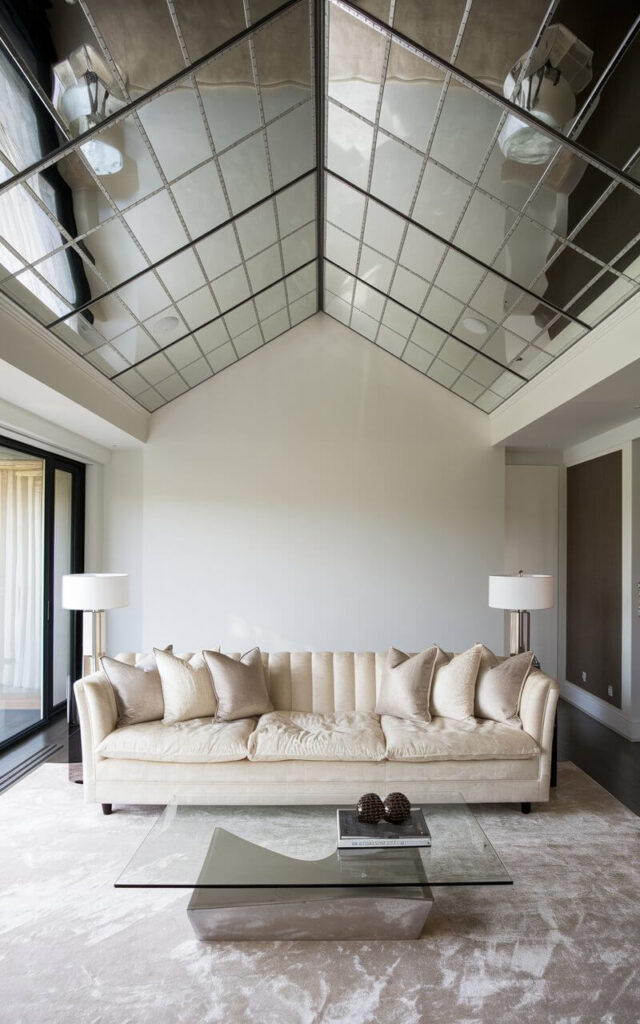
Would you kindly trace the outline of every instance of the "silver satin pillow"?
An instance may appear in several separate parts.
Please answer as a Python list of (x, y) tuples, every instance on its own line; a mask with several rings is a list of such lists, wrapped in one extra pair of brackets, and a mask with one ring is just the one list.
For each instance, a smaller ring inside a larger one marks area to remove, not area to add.
[(203, 656), (210, 673), (217, 702), (215, 721), (231, 721), (263, 714), (273, 711), (274, 709), (269, 697), (260, 650), (256, 647), (245, 654), (237, 661), (225, 655), (211, 651), (203, 651)]
[(404, 719), (430, 722), (431, 718), (429, 711), (429, 702), (433, 673), (439, 648), (435, 645), (422, 652), (411, 657), (393, 647), (389, 649), (386, 662), (382, 672), (381, 683), (375, 710), (376, 714), (385, 714)]
[(162, 686), (160, 676), (156, 667), (146, 669), (132, 666), (120, 661), (105, 656), (101, 658), (101, 665), (114, 691), (118, 715), (117, 726), (132, 725), (162, 719), (164, 715), (164, 704)]
[(522, 728), (522, 723), (518, 715), (521, 693), (532, 666), (533, 652), (526, 652), (500, 660), (487, 648), (483, 646), (475, 695), (475, 717), (503, 722), (518, 728)]

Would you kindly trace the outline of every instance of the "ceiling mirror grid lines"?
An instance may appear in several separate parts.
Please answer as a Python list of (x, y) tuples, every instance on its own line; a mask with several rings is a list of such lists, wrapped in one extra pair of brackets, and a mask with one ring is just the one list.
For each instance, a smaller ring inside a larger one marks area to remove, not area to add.
[[(158, 91), (148, 104), (129, 89), (91, 11), (101, 5), (81, 3), (94, 43), (108, 65), (125, 101), (134, 104), (126, 127), (134, 138), (150, 183), (129, 201), (115, 201), (107, 186), (118, 192), (118, 175), (101, 177), (79, 148), (61, 160), (85, 165), (82, 183), (101, 193), (106, 219), (82, 231), (68, 232), (45, 206), (43, 210), (59, 233), (58, 243), (28, 262), (14, 250), (19, 265), (0, 287), (150, 411), (313, 314), (317, 308), (317, 290), (307, 268), (315, 269), (315, 207), (313, 131), (296, 146), (296, 111), (306, 115), (314, 100), (311, 80), (277, 82), (278, 68), (265, 69), (270, 73), (268, 109), (263, 99), (255, 40), (264, 37), (280, 19), (288, 22), (284, 34), (298, 48), (298, 66), (312, 64), (311, 4), (306, 0), (274, 7), (259, 3), (257, 20), (246, 2), (243, 6), (243, 37), (171, 89)], [(187, 109), (185, 120), (201, 137), (194, 146), (200, 159), (167, 173), (165, 163), (182, 140), (163, 138), (159, 127), (166, 112), (151, 109), (169, 97), (176, 103), (180, 91), (197, 104), (198, 122)], [(72, 301), (42, 274), (52, 258), (73, 248), (91, 282), (80, 300)], [(220, 79), (217, 103), (235, 133), (216, 147), (211, 95), (217, 84), (196, 79), (226, 60), (227, 77), (239, 71), (240, 81)], [(189, 73), (189, 54), (173, 2), (167, 6), (183, 64)], [(182, 182), (204, 169), (217, 177), (202, 178), (200, 193), (188, 188), (176, 197)], [(250, 52), (251, 81), (242, 80), (243, 59), (234, 73), (233, 50)], [(237, 117), (223, 106), (234, 102), (242, 109), (253, 96), (257, 112), (253, 124), (240, 108)], [(245, 145), (251, 149), (240, 161), (248, 171), (244, 182), (233, 155)], [(201, 208), (211, 205), (209, 231), (199, 232)], [(33, 296), (29, 285), (37, 276), (47, 293)], [(227, 174), (237, 190), (232, 200), (222, 164), (228, 158)], [(293, 151), (293, 174), (282, 160), (288, 147)], [(229, 229), (215, 246), (216, 226), (222, 223)], [(258, 173), (253, 176), (252, 157), (261, 150)], [(277, 150), (277, 188), (270, 148)], [(130, 262), (118, 257), (128, 242)], [(209, 110), (201, 98), (204, 88), (209, 89)], [(18, 182), (7, 195), (26, 187)], [(252, 295), (261, 295), (260, 312)], [(212, 204), (212, 179), (217, 187)], [(252, 20), (262, 23), (252, 30)]]
[[(567, 0), (529, 0), (500, 8), (480, 0), (316, 0), (223, 0), (213, 17), (203, 0), (149, 0), (143, 5), (122, 0), (54, 0), (26, 44), (17, 45), (8, 26), (0, 25), (0, 291), (151, 412), (277, 337), (321, 308), (377, 346), (489, 414), (639, 291), (640, 276), (640, 117), (628, 99), (638, 82), (640, 18), (631, 0), (607, 9), (591, 2), (578, 9)], [(52, 53), (44, 56), (34, 41), (46, 24)]]
[[(335, 265), (327, 275), (326, 309), (339, 319), (428, 375), (431, 364), (440, 382), (456, 391), (461, 384), (467, 398), (473, 391), (476, 404), (490, 412), (518, 386), (535, 375), (637, 290), (638, 267), (621, 266), (620, 259), (637, 246), (640, 223), (636, 221), (636, 234), (608, 259), (574, 241), (613, 191), (627, 186), (597, 170), (607, 184), (572, 230), (563, 232), (550, 222), (543, 203), (539, 212), (534, 204), (561, 159), (581, 159), (581, 174), (591, 166), (589, 153), (578, 155), (554, 140), (551, 154), (537, 173), (529, 174), (529, 188), (520, 188), (517, 206), (507, 191), (487, 186), (487, 173), (511, 109), (480, 84), (478, 94), (491, 122), (485, 139), (471, 140), (477, 151), (484, 142), (473, 176), (462, 161), (455, 166), (446, 145), (438, 145), (450, 93), (473, 99), (471, 85), (454, 69), (474, 5), (465, 3), (451, 53), (442, 52), (442, 63), (430, 61), (422, 48), (413, 46), (395, 30), (400, 3), (389, 8), (382, 25), (366, 11), (359, 12), (352, 3), (330, 0), (331, 18), (358, 22), (358, 33), (369, 32), (370, 39), (360, 50), (375, 52), (374, 33), (385, 37), (387, 46), (398, 47), (426, 69), (421, 78), (434, 80), (430, 122), (424, 125), (420, 144), (406, 111), (412, 105), (407, 73), (401, 85), (391, 79), (387, 57), (382, 84), (372, 66), (369, 71), (370, 90), (378, 93), (373, 117), (373, 99), (368, 104), (356, 74), (343, 74), (344, 82), (329, 81), (329, 104), (334, 116), (334, 146), (330, 112), (327, 171), (341, 186), (327, 182), (327, 195), (346, 185), (338, 146), (345, 116), (358, 135), (369, 160), (365, 189), (363, 171), (349, 185), (367, 193), (352, 242), (345, 222), (335, 223), (344, 208), (338, 199), (327, 211), (327, 258)], [(432, 232), (443, 244), (434, 263), (434, 252), (423, 252), (430, 273), (402, 265), (405, 242), (413, 227), (434, 228), (430, 220), (411, 225), (427, 169), (434, 169), (464, 187), (465, 195), (453, 198), (446, 233)], [(560, 303), (541, 286), (546, 274), (568, 249), (582, 260), (588, 279)], [(508, 245), (513, 237), (521, 247), (528, 227), (548, 243), (538, 262), (509, 279)], [(401, 232), (379, 233), (388, 246), (385, 251), (365, 243), (371, 199), (403, 225)], [(471, 245), (460, 231), (469, 210), (482, 232), (481, 216), (490, 209), (492, 221), (505, 220), (491, 248)], [(537, 46), (562, 5), (550, 4), (521, 62), (515, 86), (525, 80)], [(584, 317), (579, 302), (608, 272), (613, 298), (607, 305), (601, 301)], [(572, 121), (579, 130), (566, 132), (569, 139), (578, 137), (594, 110), (593, 97), (606, 83), (611, 62)], [(394, 174), (377, 186), (373, 169), (381, 138), (393, 149)], [(443, 270), (456, 254), (457, 263), (472, 267), (469, 257), (485, 267), (471, 286), (451, 273), (443, 283)], [(497, 370), (474, 357), (474, 349), (510, 371), (497, 379), (498, 392), (480, 386), (480, 380), (464, 380), (467, 371), (485, 380)], [(423, 315), (441, 331), (436, 349), (432, 330), (426, 352), (417, 350), (415, 342), (425, 344)], [(487, 294), (502, 279), (503, 302), (491, 312)], [(380, 98), (395, 87), (405, 93), (394, 107)], [(473, 109), (458, 129), (464, 146)], [(536, 297), (541, 324), (531, 324), (531, 306)], [(413, 103), (418, 123), (430, 103)], [(372, 299), (376, 278), (385, 297)], [(472, 209), (477, 196), (486, 199), (485, 208)], [(620, 168), (624, 173), (634, 165), (634, 155)], [(406, 302), (410, 283), (414, 292), (413, 301)], [(457, 365), (436, 359), (442, 353)], [(385, 322), (391, 305), (393, 326)], [(629, 40), (637, 26), (625, 34)], [(410, 183), (412, 190), (396, 186)], [(329, 46), (335, 45), (330, 29)], [(341, 294), (331, 291), (331, 281)]]

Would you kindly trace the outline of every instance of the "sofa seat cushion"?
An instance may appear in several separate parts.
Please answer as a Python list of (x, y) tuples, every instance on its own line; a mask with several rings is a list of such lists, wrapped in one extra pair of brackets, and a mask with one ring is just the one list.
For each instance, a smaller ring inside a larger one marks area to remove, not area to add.
[(216, 763), (241, 760), (247, 758), (248, 740), (256, 725), (256, 718), (241, 719), (228, 723), (213, 722), (212, 718), (206, 717), (168, 724), (156, 721), (118, 728), (109, 734), (97, 747), (97, 755), (108, 758), (160, 762), (185, 762)]
[(381, 726), (386, 739), (386, 756), (391, 761), (423, 761), (510, 760), (531, 758), (539, 754), (540, 748), (528, 733), (505, 724), (488, 720), (476, 721), (470, 720), (460, 721), (442, 717), (434, 717), (429, 723), (403, 720), (384, 714), (381, 719)]
[(278, 761), (295, 759), (321, 761), (379, 761), (385, 758), (386, 745), (378, 716), (370, 712), (351, 711), (328, 714), (294, 711), (276, 711), (260, 716), (257, 727), (249, 739), (249, 758), (253, 761)]

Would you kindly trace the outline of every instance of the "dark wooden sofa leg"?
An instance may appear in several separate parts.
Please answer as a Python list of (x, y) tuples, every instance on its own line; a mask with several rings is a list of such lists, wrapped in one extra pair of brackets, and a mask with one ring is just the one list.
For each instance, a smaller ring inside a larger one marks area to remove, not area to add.
[(522, 802), (521, 805), (521, 810), (523, 814), (529, 814), (531, 811), (531, 802)]
[(104, 815), (110, 815), (112, 812), (112, 804), (110, 803), (102, 803), (102, 811)]

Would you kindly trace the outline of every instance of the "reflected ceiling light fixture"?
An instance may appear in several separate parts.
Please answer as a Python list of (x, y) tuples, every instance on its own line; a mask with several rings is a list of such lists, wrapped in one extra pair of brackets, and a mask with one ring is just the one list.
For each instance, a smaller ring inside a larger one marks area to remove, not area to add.
[(462, 321), (462, 326), (471, 334), (479, 336), (485, 336), (488, 332), (488, 327), (483, 321), (475, 317), (465, 317)]
[[(550, 26), (544, 31), (532, 53), (526, 69), (526, 76), (518, 86), (518, 80), (529, 54), (522, 55), (505, 78), (503, 93), (506, 98), (554, 129), (561, 131), (574, 115), (576, 95), (584, 89), (591, 79), (593, 52), (561, 23)], [(540, 132), (532, 125), (513, 114), (509, 114), (498, 138), (498, 145), (506, 158), (525, 164), (544, 164), (553, 156), (559, 145), (553, 138)]]
[[(91, 46), (84, 45), (77, 49), (65, 60), (53, 66), (54, 90), (53, 99), (54, 105), (68, 126), (73, 138), (99, 125), (104, 119), (124, 106), (124, 100), (115, 94), (118, 90), (114, 77), (105, 63)], [(101, 177), (117, 173), (123, 168), (123, 155), (116, 145), (101, 138), (93, 138), (79, 147), (96, 174)]]
[(155, 322), (155, 332), (165, 335), (172, 333), (178, 327), (180, 322), (178, 317), (174, 315), (166, 315)]

